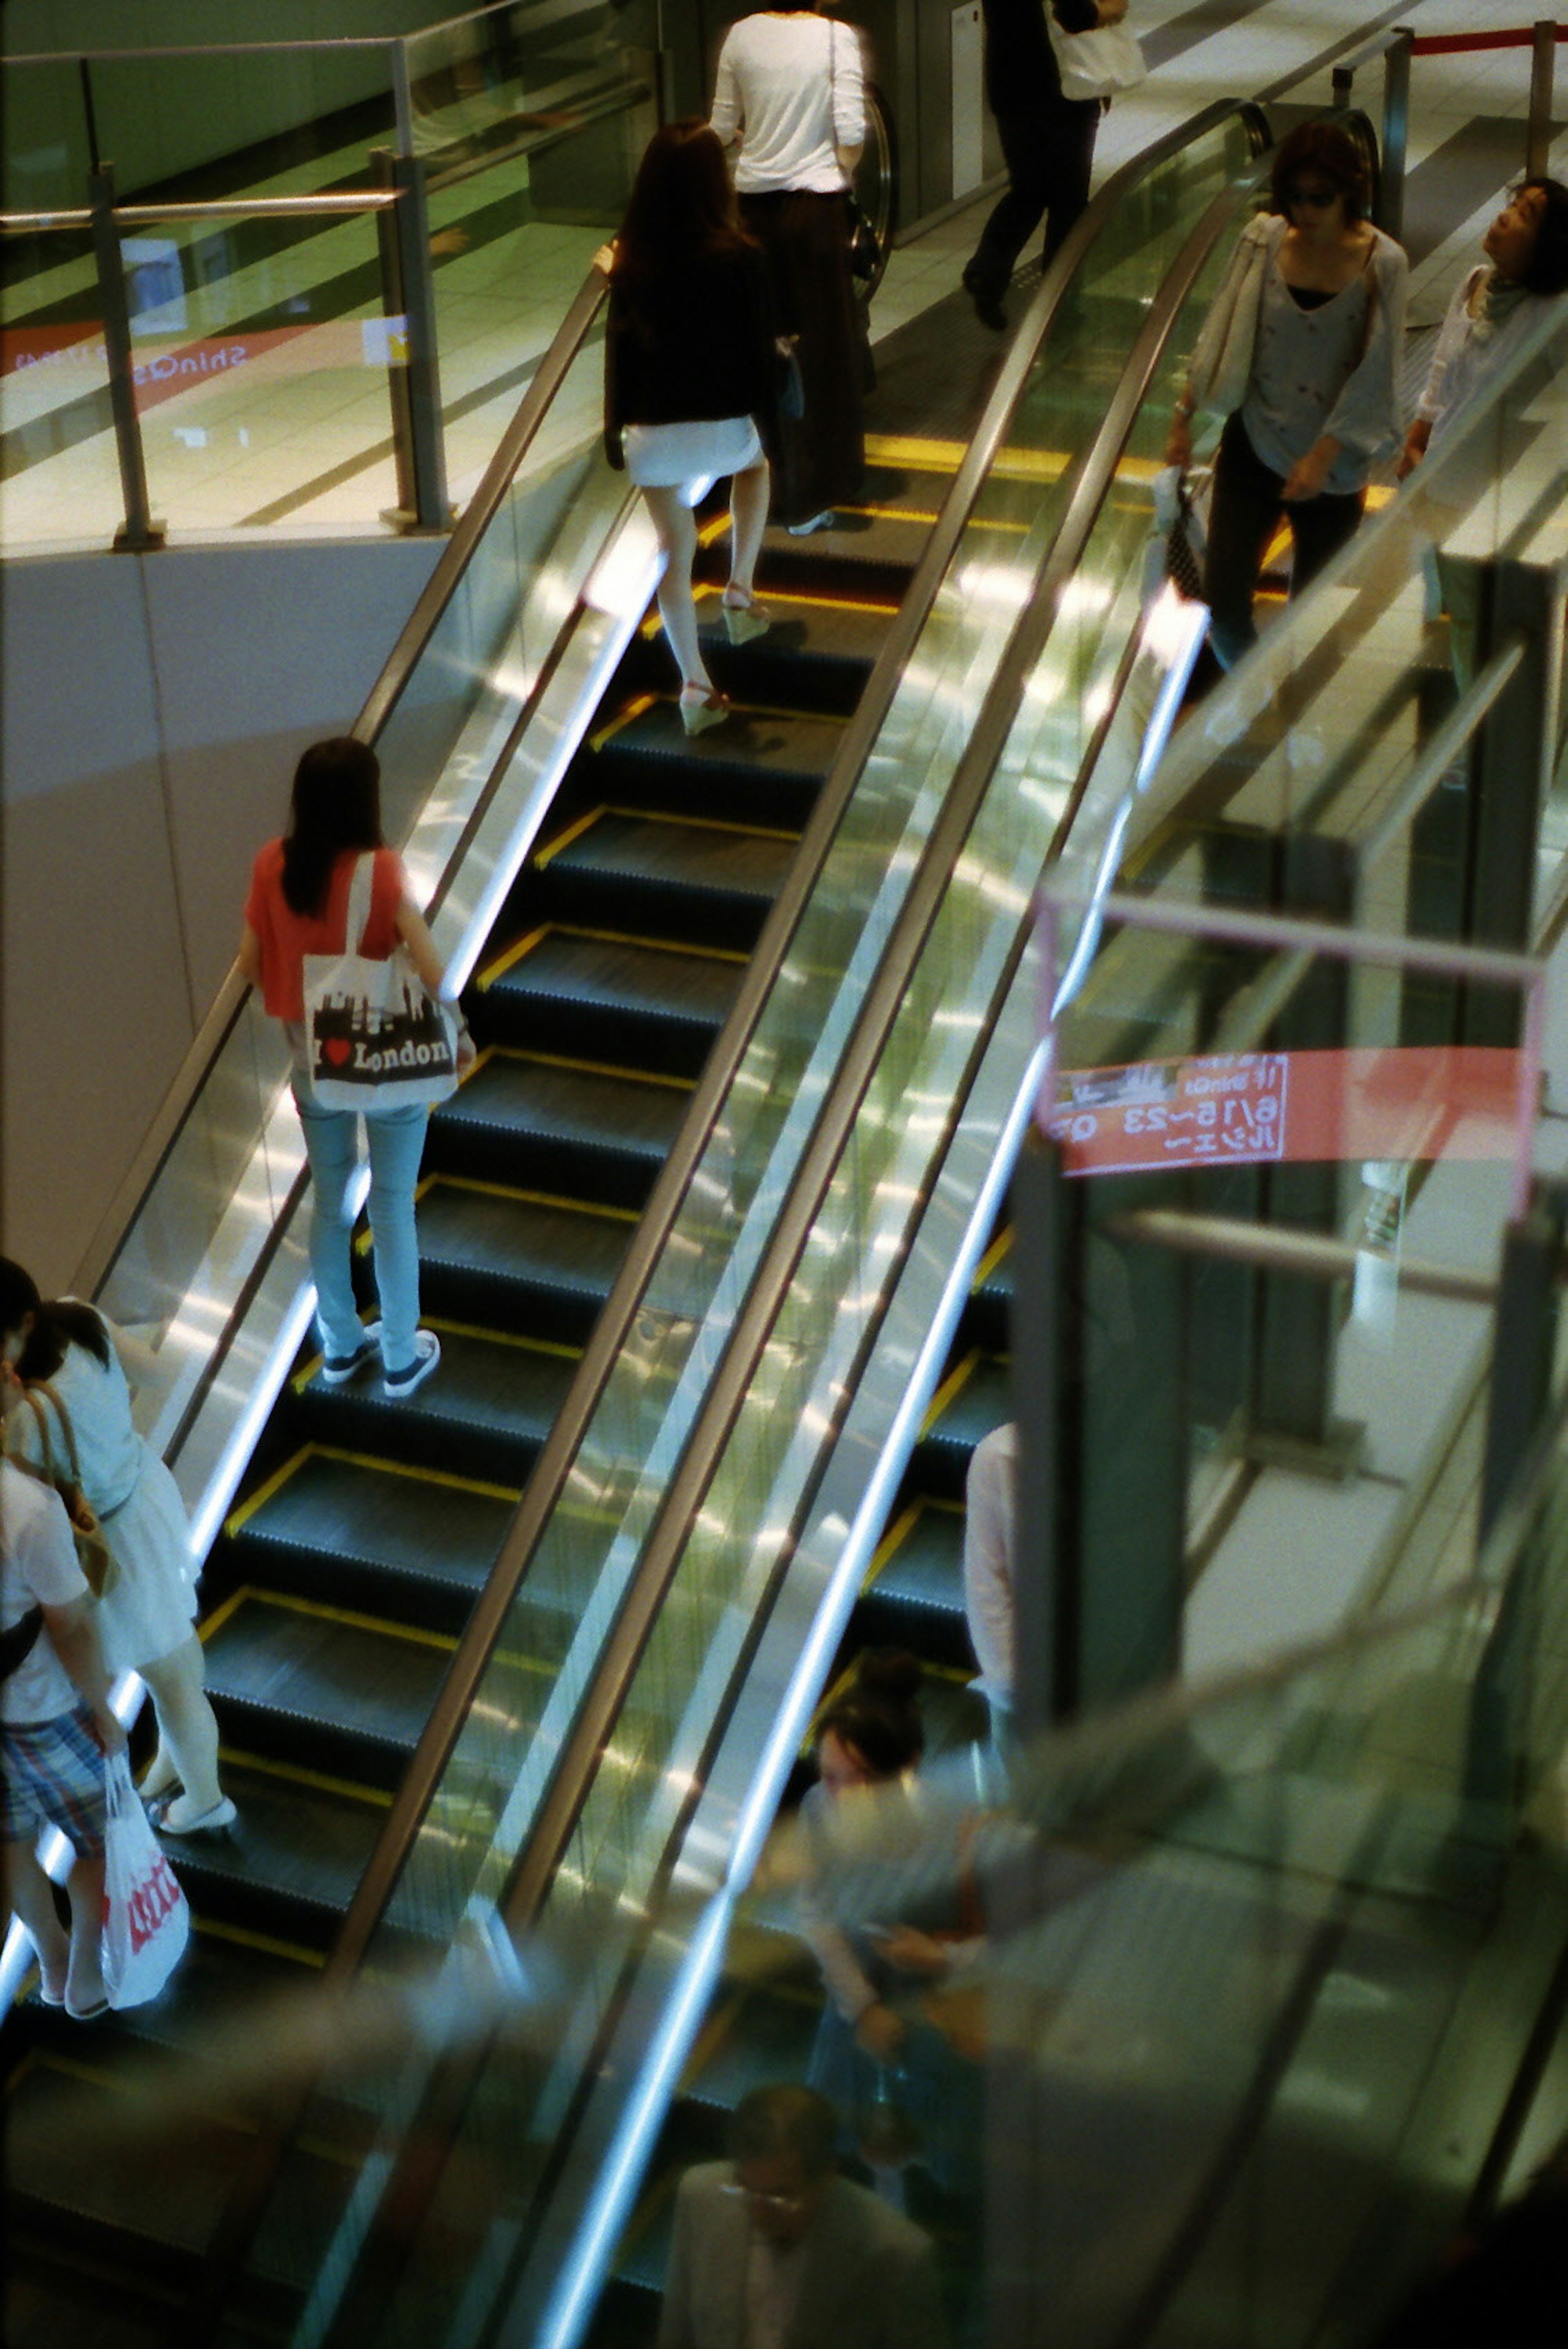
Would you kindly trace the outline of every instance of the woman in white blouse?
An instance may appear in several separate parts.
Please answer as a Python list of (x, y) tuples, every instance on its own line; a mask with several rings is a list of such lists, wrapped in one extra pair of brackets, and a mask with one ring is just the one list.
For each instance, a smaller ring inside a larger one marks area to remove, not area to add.
[(742, 19), (727, 34), (719, 57), (711, 126), (726, 147), (739, 146), (734, 180), (743, 224), (763, 248), (781, 331), (794, 337), (804, 387), (804, 415), (784, 422), (774, 492), (774, 513), (798, 535), (831, 525), (836, 505), (857, 494), (864, 464), (862, 407), (864, 355), (849, 268), (847, 190), (865, 140), (864, 67), (860, 34), (819, 14), (820, 0), (782, 5)]

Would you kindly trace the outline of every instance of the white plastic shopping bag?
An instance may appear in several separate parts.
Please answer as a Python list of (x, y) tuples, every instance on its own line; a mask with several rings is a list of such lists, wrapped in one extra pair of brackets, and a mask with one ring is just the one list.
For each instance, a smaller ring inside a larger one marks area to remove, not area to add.
[(454, 1092), (458, 1079), (458, 1017), (454, 1007), (437, 999), (419, 978), (400, 944), (386, 959), (367, 957), (361, 950), (371, 907), (374, 854), (367, 851), (357, 860), (348, 898), (344, 953), (304, 957), (303, 980), (310, 1091), (322, 1109), (377, 1112), (413, 1105), (431, 1105)]
[(122, 1752), (110, 1757), (108, 1767), (104, 1910), (101, 1968), (109, 2006), (120, 2010), (146, 2003), (160, 1994), (186, 1947), (190, 1923), (188, 1905), (166, 1857), (155, 1839), (131, 1781), (127, 1758)]

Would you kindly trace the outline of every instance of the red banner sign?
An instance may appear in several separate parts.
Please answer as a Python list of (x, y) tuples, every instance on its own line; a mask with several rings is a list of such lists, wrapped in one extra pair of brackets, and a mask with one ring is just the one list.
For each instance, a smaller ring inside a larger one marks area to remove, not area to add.
[(1042, 1106), (1046, 1131), (1062, 1146), (1068, 1174), (1126, 1172), (1209, 1164), (1248, 1164), (1287, 1161), (1508, 1159), (1516, 1148), (1521, 1057), (1513, 1048), (1387, 1047), (1283, 1053), (1255, 1052), (1158, 1061), (1058, 1075), (1054, 1103)]

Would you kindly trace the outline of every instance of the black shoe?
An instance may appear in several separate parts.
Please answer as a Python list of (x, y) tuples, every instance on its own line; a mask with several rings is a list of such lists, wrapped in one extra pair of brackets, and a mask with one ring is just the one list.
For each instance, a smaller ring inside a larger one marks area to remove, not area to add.
[(961, 285), (970, 296), (980, 322), (993, 331), (1002, 332), (1007, 330), (1008, 319), (1002, 298), (1004, 290), (993, 282), (977, 274), (971, 263), (963, 272)]

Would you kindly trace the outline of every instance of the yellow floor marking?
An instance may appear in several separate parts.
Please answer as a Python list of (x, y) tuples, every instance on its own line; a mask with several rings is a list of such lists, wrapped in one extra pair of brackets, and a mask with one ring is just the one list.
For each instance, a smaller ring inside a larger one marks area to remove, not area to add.
[(451, 1654), (460, 1643), (455, 1636), (444, 1635), (358, 1612), (305, 1599), (285, 1592), (257, 1587), (252, 1593), (256, 1604), (375, 1633)]
[(238, 1533), (255, 1512), (279, 1491), (294, 1474), (298, 1465), (308, 1457), (313, 1447), (307, 1444), (278, 1468), (232, 1513), (225, 1523), (224, 1532), (231, 1537)]
[(942, 1413), (967, 1383), (982, 1359), (981, 1350), (977, 1348), (969, 1353), (938, 1388), (929, 1406), (921, 1429), (922, 1435), (929, 1433)]
[[(783, 606), (864, 613), (884, 617), (895, 616), (900, 607), (898, 604), (863, 599), (789, 592), (770, 587), (762, 592), (763, 600), (770, 610)], [(715, 585), (698, 589), (698, 601), (708, 595), (722, 595), (722, 590)], [(913, 517), (928, 523), (935, 522), (936, 515)], [(867, 509), (874, 514), (881, 510)]]
[(697, 1081), (591, 1061), (572, 1056), (556, 1055), (517, 1048), (498, 1048), (498, 1056), (512, 1061), (520, 1061), (603, 1076), (624, 1081), (656, 1085), (690, 1093), (694, 1091)]
[(249, 1750), (220, 1744), (220, 1760), (224, 1764), (382, 1809), (389, 1809), (394, 1797), (389, 1792), (254, 1754)]
[(579, 1361), (584, 1350), (582, 1347), (522, 1336), (494, 1329), (458, 1322), (443, 1317), (426, 1316), (422, 1325), (431, 1327), (441, 1334), (468, 1338), (560, 1359)]
[(691, 815), (659, 810), (612, 807), (604, 812), (629, 820), (641, 820), (676, 826), (718, 832), (746, 837), (795, 843), (799, 837), (798, 833), (775, 827), (742, 823), (713, 817)]
[(480, 991), (487, 991), (495, 981), (550, 935), (552, 925), (545, 924), (526, 933), (481, 971), (474, 981)]
[(431, 1187), (441, 1185), (502, 1197), (527, 1205), (535, 1205), (633, 1225), (640, 1220), (639, 1211), (606, 1204), (583, 1202), (559, 1195), (510, 1186), (483, 1179), (447, 1174), (438, 1174), (430, 1179)]
[(549, 842), (546, 846), (536, 851), (533, 861), (537, 868), (545, 868), (560, 853), (580, 837), (597, 822), (604, 810), (596, 807), (579, 818)]
[(975, 1275), (972, 1288), (977, 1290), (989, 1279), (1011, 1247), (1013, 1234), (1011, 1226), (997, 1236), (983, 1255)]

